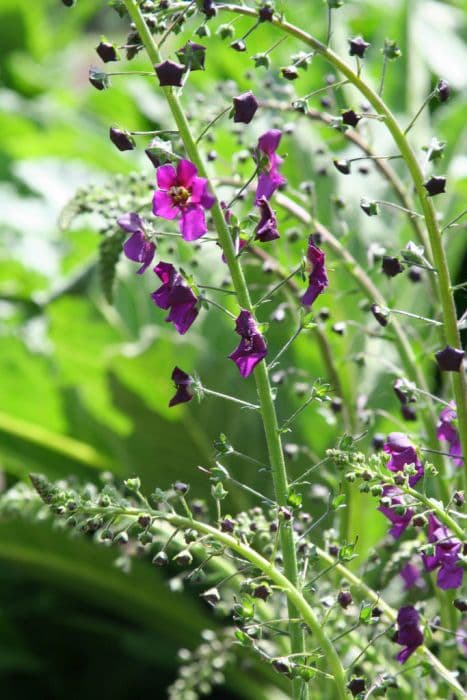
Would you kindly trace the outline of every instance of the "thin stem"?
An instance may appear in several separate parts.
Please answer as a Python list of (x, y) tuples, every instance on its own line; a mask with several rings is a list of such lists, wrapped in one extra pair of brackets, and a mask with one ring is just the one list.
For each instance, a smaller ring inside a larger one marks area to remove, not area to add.
[(406, 213), (411, 217), (417, 217), (424, 218), (424, 215), (417, 212), (411, 209), (409, 209), (391, 202), (383, 200), (376, 200), (378, 204), (388, 207), (397, 209)]
[(209, 389), (204, 386), (200, 387), (203, 394), (206, 394), (232, 402), (253, 410), (257, 410), (261, 407), (259, 405), (250, 403), (242, 400), (236, 397), (225, 394)]
[(236, 320), (236, 318), (235, 314), (234, 314), (217, 302), (203, 295), (201, 298), (202, 300), (203, 301), (211, 305), (220, 310), (232, 320)]
[(244, 184), (236, 194), (230, 201), (227, 205), (226, 208), (227, 210), (241, 197), (243, 193), (249, 186), (253, 181), (258, 173), (258, 167), (256, 167), (252, 175), (251, 176)]
[(286, 352), (296, 339), (303, 330), (303, 326), (300, 323), (300, 325), (293, 334), (270, 362), (267, 369), (271, 369), (278, 361), (282, 355)]
[(303, 100), (307, 100), (314, 96), (327, 92), (332, 89), (335, 89), (344, 85), (348, 84), (349, 81), (345, 79), (346, 80), (340, 80), (313, 91), (298, 99)]
[(378, 90), (378, 96), (381, 97), (384, 89), (384, 85), (385, 81), (388, 59), (386, 55), (385, 54), (383, 61), (382, 73), (380, 83)]
[(407, 135), (408, 133), (414, 125), (420, 115), (426, 106), (435, 94), (434, 92), (431, 92), (425, 99), (419, 109), (414, 116), (404, 131), (404, 135)]
[(312, 390), (310, 397), (284, 422), (280, 429), (283, 433), (288, 427), (312, 402), (316, 397), (315, 392)]
[(388, 312), (405, 316), (426, 322), (427, 323), (438, 326), (443, 326), (443, 323), (420, 315), (405, 311), (397, 309), (391, 308), (385, 308), (384, 310)]
[(467, 214), (467, 209), (465, 209), (453, 219), (441, 229), (441, 232), (443, 232), (454, 225), (462, 218)]
[(194, 4), (195, 0), (192, 0), (176, 17), (174, 21), (170, 24), (162, 36), (158, 43), (158, 47), (159, 51), (165, 42), (173, 30), (183, 19), (188, 11)]
[(302, 264), (300, 264), (287, 276), (281, 280), (278, 284), (264, 294), (259, 300), (255, 302), (254, 307), (256, 308), (265, 302), (270, 300), (273, 295), (293, 278), (302, 268)]
[(210, 130), (213, 125), (219, 120), (228, 112), (231, 110), (231, 106), (229, 105), (212, 119), (203, 130), (196, 139), (196, 144), (198, 144), (206, 133)]

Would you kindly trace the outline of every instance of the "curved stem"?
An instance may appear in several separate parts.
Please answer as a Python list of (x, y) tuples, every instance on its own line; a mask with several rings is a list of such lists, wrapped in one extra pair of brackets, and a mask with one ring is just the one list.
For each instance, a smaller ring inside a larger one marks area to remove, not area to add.
[[(306, 32), (276, 16), (272, 22), (281, 30), (295, 37), (319, 53), (352, 83), (366, 98), (378, 114), (382, 116), (410, 172), (424, 214), (433, 263), (438, 272), (437, 279), (440, 300), (443, 312), (445, 343), (459, 349), (461, 343), (454, 300), (451, 290), (450, 273), (432, 200), (428, 197), (423, 185), (424, 179), (423, 172), (403, 131), (391, 111), (379, 95), (345, 62), (330, 49)], [(457, 409), (459, 432), (464, 457), (467, 457), (467, 380), (464, 372), (453, 372), (452, 380)], [(254, 17), (257, 11), (247, 7), (226, 4), (219, 7), (225, 10)], [(464, 481), (467, 481), (467, 463), (464, 467)]]

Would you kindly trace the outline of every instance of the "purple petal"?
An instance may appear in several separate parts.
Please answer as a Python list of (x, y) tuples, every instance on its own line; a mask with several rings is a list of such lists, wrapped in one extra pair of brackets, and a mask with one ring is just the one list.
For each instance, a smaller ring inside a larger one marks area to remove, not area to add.
[(170, 293), (171, 289), (169, 285), (163, 284), (160, 288), (152, 293), (151, 297), (155, 304), (160, 308), (165, 310), (169, 308), (169, 303)]
[(194, 180), (198, 172), (196, 166), (192, 162), (185, 159), (183, 159), (178, 162), (177, 169), (177, 184), (187, 189), (191, 188), (193, 180)]
[(264, 153), (270, 155), (276, 151), (279, 145), (282, 136), (282, 132), (277, 129), (273, 129), (264, 133), (258, 140), (258, 149)]
[(125, 231), (129, 233), (144, 232), (144, 224), (142, 220), (138, 214), (134, 212), (130, 212), (123, 215), (119, 218), (117, 220), (118, 225)]
[(167, 190), (176, 185), (177, 179), (177, 175), (174, 167), (170, 164), (166, 164), (161, 166), (157, 168), (156, 175), (158, 187), (164, 190)]
[(156, 215), (168, 220), (172, 220), (176, 218), (180, 212), (180, 208), (178, 206), (174, 206), (171, 197), (163, 190), (156, 190), (153, 199), (153, 213)]
[(200, 205), (190, 205), (183, 209), (179, 224), (180, 230), (185, 241), (192, 241), (196, 240), (205, 234), (207, 230), (206, 222), (203, 210)]
[(455, 564), (455, 562), (442, 563), (438, 573), (437, 582), (438, 587), (443, 590), (454, 589), (458, 588), (462, 585), (463, 575), (463, 568)]
[(125, 256), (132, 261), (143, 263), (137, 272), (138, 274), (142, 274), (148, 267), (151, 263), (153, 259), (156, 247), (153, 243), (147, 240), (142, 232), (135, 232), (124, 244), (123, 249)]

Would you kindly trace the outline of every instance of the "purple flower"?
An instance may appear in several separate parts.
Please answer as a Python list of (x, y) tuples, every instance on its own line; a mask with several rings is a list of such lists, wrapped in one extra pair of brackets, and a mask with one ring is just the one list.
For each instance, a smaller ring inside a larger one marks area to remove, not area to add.
[(123, 250), (126, 257), (131, 260), (143, 264), (136, 273), (142, 274), (152, 262), (155, 253), (156, 247), (154, 243), (148, 240), (145, 231), (143, 221), (137, 213), (131, 212), (120, 217), (117, 221), (118, 225), (125, 231), (132, 234), (123, 246)]
[(421, 576), (419, 569), (415, 565), (409, 562), (401, 569), (400, 574), (404, 582), (404, 590), (408, 590), (417, 585), (418, 587)]
[[(390, 506), (379, 505), (378, 510), (385, 515), (393, 525), (388, 532), (397, 540), (404, 532), (408, 526), (414, 514), (414, 510), (410, 508), (404, 508), (405, 505), (402, 497), (402, 492), (396, 486), (384, 486), (382, 496), (390, 499)], [(403, 513), (398, 511), (403, 509)]]
[(253, 118), (258, 108), (258, 102), (252, 91), (248, 91), (233, 98), (233, 117), (235, 123), (242, 123), (249, 124)]
[(453, 347), (447, 344), (444, 349), (435, 353), (436, 360), (441, 371), (460, 372), (465, 355), (465, 351)]
[(240, 372), (241, 376), (245, 378), (249, 376), (259, 362), (267, 356), (267, 346), (263, 337), (259, 332), (252, 314), (246, 310), (242, 310), (236, 320), (236, 325), (235, 332), (241, 336), (241, 340), (238, 346), (229, 356), (236, 364)]
[(399, 663), (404, 664), (415, 650), (419, 646), (423, 643), (423, 633), (419, 626), (420, 617), (416, 609), (412, 606), (406, 606), (399, 609), (397, 620), (398, 630), (395, 639), (396, 643), (406, 647), (399, 652), (396, 658)]
[(325, 253), (314, 243), (313, 236), (310, 235), (307, 252), (307, 258), (312, 267), (309, 277), (309, 282), (307, 290), (301, 299), (303, 305), (307, 306), (311, 306), (320, 293), (321, 294), (328, 285), (328, 280), (325, 265)]
[(169, 403), (169, 407), (171, 407), (181, 403), (188, 402), (193, 398), (193, 393), (191, 389), (192, 379), (188, 374), (176, 366), (173, 371), (171, 377), (175, 385), (176, 391), (175, 395), (172, 398)]
[(455, 423), (457, 419), (457, 413), (453, 407), (448, 406), (442, 410), (439, 416), (439, 420), (437, 426), (437, 436), (438, 440), (445, 440), (449, 445), (449, 450), (450, 454), (454, 459), (454, 464), (457, 466), (461, 466), (463, 462), (462, 455), (462, 450), (458, 433), (455, 426)]
[(261, 215), (260, 220), (255, 230), (255, 240), (259, 240), (262, 242), (266, 242), (274, 240), (280, 237), (277, 227), (277, 220), (274, 212), (271, 208), (268, 201), (265, 197), (261, 197), (258, 203), (261, 211)]
[(170, 220), (176, 219), (180, 215), (179, 228), (185, 241), (193, 241), (201, 237), (207, 230), (204, 212), (205, 209), (210, 209), (214, 203), (215, 199), (207, 190), (207, 178), (197, 177), (197, 167), (189, 161), (183, 159), (178, 162), (176, 171), (172, 165), (168, 164), (158, 167), (156, 172), (158, 188), (154, 193), (153, 204), (153, 213), (157, 216)]
[(430, 512), (429, 516), (428, 535), (428, 539), (430, 543), (435, 545), (434, 554), (426, 555), (422, 554), (423, 563), (426, 571), (431, 571), (439, 567), (437, 582), (438, 587), (443, 590), (454, 589), (461, 586), (463, 577), (463, 568), (457, 565), (460, 556), (462, 552), (462, 545), (461, 541), (452, 536), (448, 528), (442, 525), (440, 521)]
[(387, 468), (393, 472), (404, 471), (404, 466), (411, 464), (416, 466), (416, 473), (409, 477), (409, 484), (412, 488), (424, 474), (423, 466), (418, 456), (414, 447), (405, 434), (394, 432), (389, 434), (386, 442), (383, 447), (384, 451), (391, 455), (391, 458), (387, 464)]
[(187, 331), (198, 315), (197, 302), (198, 300), (192, 291), (184, 282), (183, 278), (170, 263), (160, 262), (153, 270), (159, 277), (163, 283), (161, 287), (150, 295), (158, 307), (162, 309), (171, 309), (166, 319), (167, 322), (172, 322), (179, 333), (183, 334)]
[(259, 205), (261, 198), (264, 197), (269, 200), (276, 189), (281, 185), (285, 184), (286, 180), (279, 171), (278, 168), (284, 160), (278, 156), (276, 152), (282, 136), (282, 131), (273, 129), (266, 132), (259, 138), (258, 143), (259, 158), (267, 162), (260, 164), (260, 171), (255, 198), (255, 204)]

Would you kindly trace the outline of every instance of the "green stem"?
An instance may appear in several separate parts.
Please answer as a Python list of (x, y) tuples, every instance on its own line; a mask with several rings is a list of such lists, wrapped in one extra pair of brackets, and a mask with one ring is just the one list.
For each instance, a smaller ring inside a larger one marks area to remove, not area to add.
[[(281, 505), (286, 505), (289, 489), (283, 452), (271, 387), (265, 362), (260, 362), (254, 372), (268, 450), (276, 501)], [(212, 217), (237, 295), (238, 302), (241, 307), (251, 312), (253, 308), (245, 278), (235, 251), (234, 245), (219, 202), (216, 200), (211, 210)], [(191, 132), (190, 127), (178, 98), (171, 87), (163, 87), (164, 92), (188, 156), (197, 167), (200, 176), (206, 177), (213, 191), (205, 166)], [(298, 583), (298, 569), (292, 524), (287, 521), (281, 529), (281, 540), (285, 577), (289, 585), (295, 587)], [(136, 0), (124, 0), (130, 17), (134, 23), (152, 64), (161, 63), (161, 56), (141, 13)], [(304, 632), (301, 626), (291, 622), (290, 627), (291, 653), (297, 653), (305, 650)], [(309, 697), (308, 688), (301, 679), (293, 680), (293, 698), (305, 700)], [(336, 682), (338, 686), (339, 697), (346, 698), (345, 680), (340, 661), (336, 655)], [(288, 600), (288, 611), (290, 619), (297, 617), (296, 596), (290, 596)], [(321, 636), (325, 635), (318, 624)], [(326, 644), (330, 645), (326, 636)], [(333, 655), (335, 651), (331, 644)]]
[(201, 389), (202, 393), (226, 400), (240, 405), (246, 408), (253, 410), (258, 410), (261, 406), (244, 401), (236, 397), (215, 391), (202, 386)]
[[(461, 343), (454, 300), (451, 290), (451, 282), (449, 269), (432, 199), (428, 197), (423, 185), (424, 177), (421, 167), (402, 129), (389, 108), (381, 98), (348, 64), (322, 43), (301, 29), (277, 17), (272, 22), (283, 31), (295, 37), (318, 52), (353, 84), (369, 102), (378, 114), (382, 115), (387, 126), (410, 172), (425, 218), (434, 266), (438, 272), (437, 281), (444, 322), (444, 337), (447, 344), (456, 348), (461, 348)], [(464, 457), (467, 457), (467, 380), (463, 372), (454, 372), (452, 378), (453, 387), (456, 403), (460, 438)], [(224, 10), (250, 16), (255, 15), (255, 10), (247, 7), (226, 4), (220, 7)], [(467, 462), (464, 467), (464, 483), (467, 483)]]

